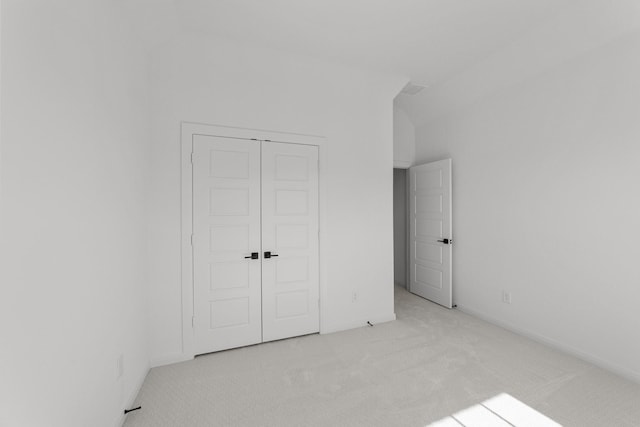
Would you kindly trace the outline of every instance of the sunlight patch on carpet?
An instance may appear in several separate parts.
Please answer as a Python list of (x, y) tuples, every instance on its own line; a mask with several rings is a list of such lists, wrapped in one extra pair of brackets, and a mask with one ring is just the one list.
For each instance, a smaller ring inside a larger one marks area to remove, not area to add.
[(503, 393), (481, 403), (458, 412), (448, 417), (428, 425), (427, 427), (478, 427), (482, 426), (501, 427), (561, 427), (561, 425), (542, 414), (506, 393)]

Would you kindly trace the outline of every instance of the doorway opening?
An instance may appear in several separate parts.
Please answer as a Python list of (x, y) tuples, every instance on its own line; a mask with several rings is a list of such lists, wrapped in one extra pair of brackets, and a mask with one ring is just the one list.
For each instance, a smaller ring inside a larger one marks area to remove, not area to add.
[(408, 243), (407, 239), (408, 233), (408, 224), (407, 169), (393, 168), (393, 212), (394, 256), (394, 285), (408, 290), (409, 286), (408, 263)]

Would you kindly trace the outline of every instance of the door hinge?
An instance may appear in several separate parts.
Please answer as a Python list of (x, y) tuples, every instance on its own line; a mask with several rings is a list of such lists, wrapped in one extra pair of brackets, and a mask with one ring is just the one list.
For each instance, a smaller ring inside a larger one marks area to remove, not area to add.
[(195, 316), (192, 316), (192, 328), (196, 327), (195, 326)]
[(191, 234), (190, 239), (190, 243), (192, 247), (194, 244), (194, 234)]
[(192, 152), (190, 156), (190, 161), (193, 166), (194, 163), (194, 153)]

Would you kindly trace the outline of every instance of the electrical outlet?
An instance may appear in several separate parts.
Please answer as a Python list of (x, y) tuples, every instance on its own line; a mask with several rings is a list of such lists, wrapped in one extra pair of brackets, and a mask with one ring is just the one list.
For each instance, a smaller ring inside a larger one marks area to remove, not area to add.
[(512, 302), (512, 300), (511, 293), (503, 290), (502, 295), (502, 302), (507, 304), (511, 304)]
[(358, 301), (358, 294), (357, 292), (353, 292), (352, 297), (352, 302), (354, 303)]
[(120, 379), (124, 374), (124, 357), (121, 353), (121, 355), (119, 355), (116, 361), (116, 379)]

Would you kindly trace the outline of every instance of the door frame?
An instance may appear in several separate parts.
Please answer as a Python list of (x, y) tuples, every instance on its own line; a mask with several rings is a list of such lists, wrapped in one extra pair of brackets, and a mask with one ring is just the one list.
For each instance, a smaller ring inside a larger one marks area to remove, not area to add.
[(266, 140), (285, 143), (317, 146), (319, 163), (319, 290), (320, 305), (319, 314), (320, 334), (324, 334), (327, 329), (325, 323), (328, 316), (325, 312), (323, 303), (327, 294), (326, 277), (326, 259), (324, 248), (327, 234), (326, 233), (327, 216), (326, 207), (327, 194), (326, 190), (327, 150), (326, 138), (321, 136), (291, 133), (188, 122), (182, 121), (181, 126), (181, 282), (182, 334), (182, 355), (181, 360), (189, 360), (195, 358), (195, 340), (193, 324), (194, 307), (193, 255), (191, 242), (193, 231), (193, 166), (191, 156), (193, 149), (193, 135), (202, 135), (242, 140)]
[[(406, 226), (405, 233), (406, 246), (405, 248), (407, 256), (405, 258), (405, 266), (406, 288), (407, 292), (411, 292), (411, 282), (410, 278), (411, 270), (411, 261), (410, 257), (411, 243), (411, 230), (410, 223), (411, 219), (410, 204), (410, 191), (411, 185), (410, 168), (413, 166), (417, 166), (420, 164), (415, 164), (408, 162), (394, 162), (394, 169), (402, 169), (406, 171), (405, 190), (405, 216)], [(452, 304), (454, 308), (456, 307), (453, 281), (453, 255), (452, 257)], [(453, 171), (452, 169), (451, 182), (451, 188), (453, 191)], [(455, 246), (452, 246), (452, 255), (455, 250)], [(453, 204), (453, 193), (452, 195), (451, 203)], [(453, 222), (453, 208), (451, 221)], [(433, 161), (446, 160), (444, 159), (433, 160)]]

